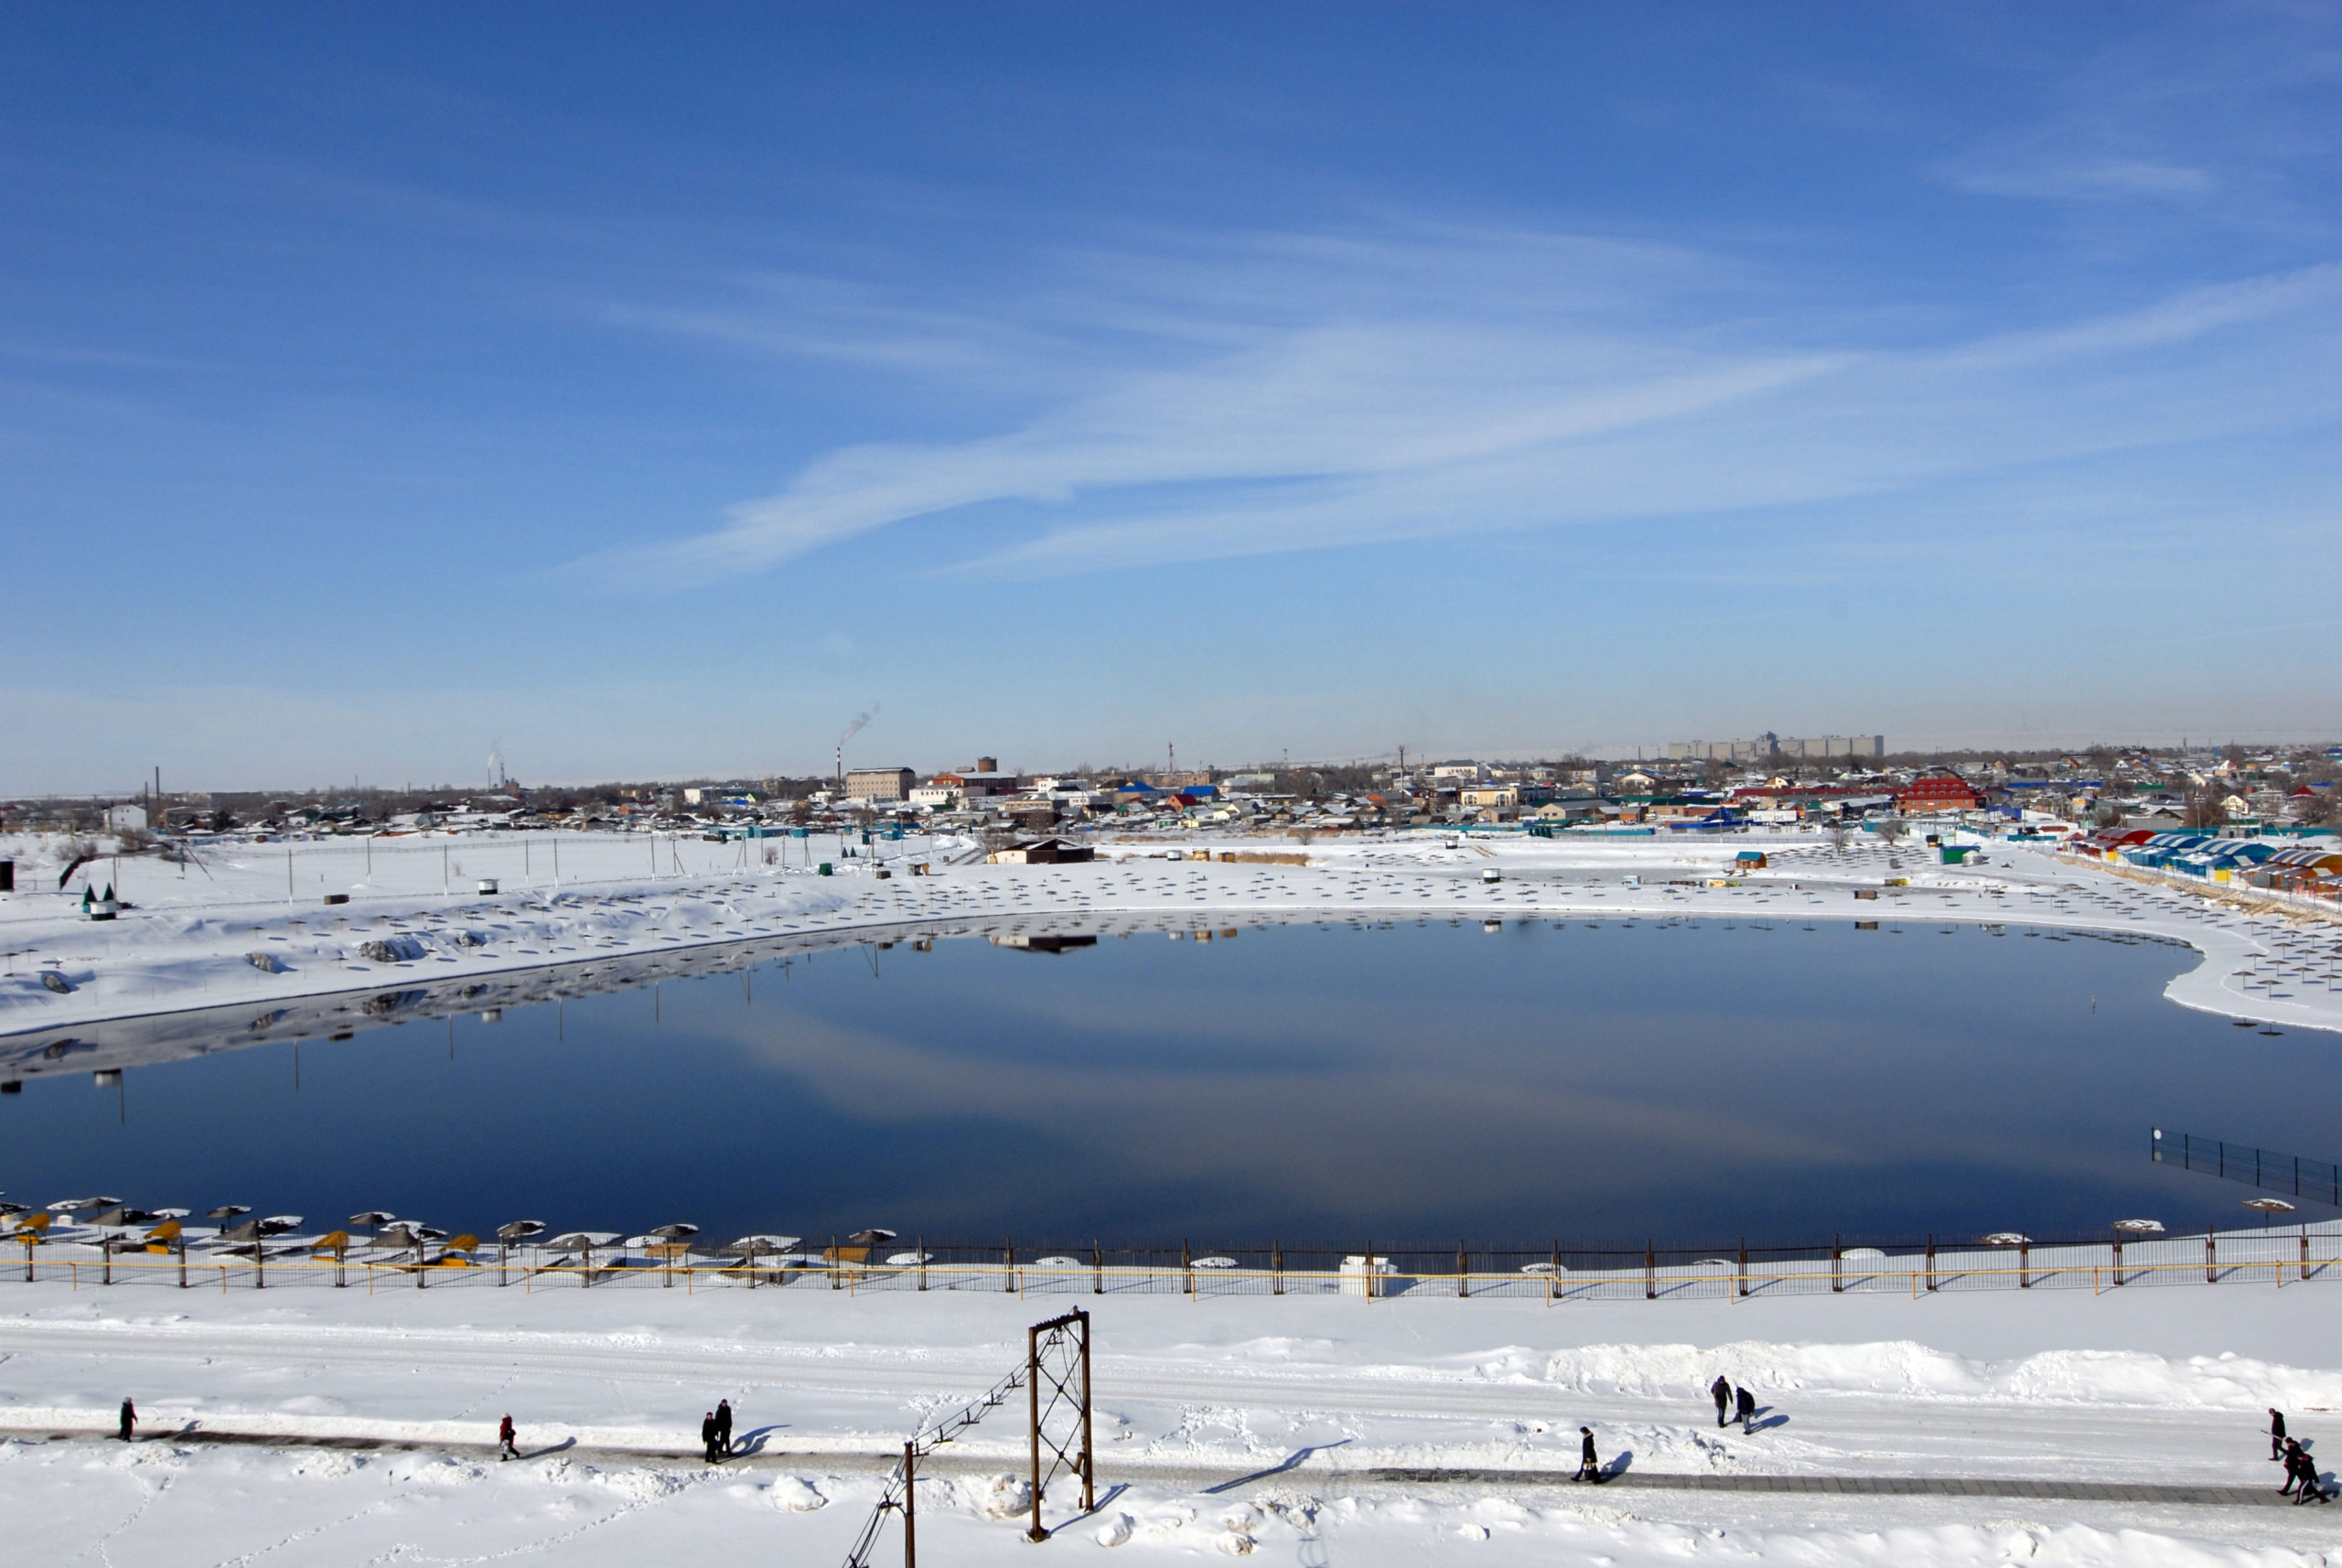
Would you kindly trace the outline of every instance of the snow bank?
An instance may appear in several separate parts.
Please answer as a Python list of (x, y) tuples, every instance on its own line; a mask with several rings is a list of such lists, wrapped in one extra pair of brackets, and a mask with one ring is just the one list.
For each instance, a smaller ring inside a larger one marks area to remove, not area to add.
[[(1649, 1397), (1697, 1397), (1719, 1373), (1754, 1391), (1771, 1392), (1843, 1392), (1951, 1400), (2047, 1402), (2247, 1411), (2342, 1406), (2342, 1371), (2302, 1369), (2229, 1355), (2176, 1359), (2135, 1351), (2053, 1350), (2004, 1362), (1977, 1361), (1908, 1340), (1842, 1345), (1739, 1341), (1705, 1349), (1683, 1344), (1586, 1346), (1545, 1357), (1542, 1380), (1574, 1391)], [(1499, 1357), (1490, 1369), (1502, 1377), (1514, 1357)]]

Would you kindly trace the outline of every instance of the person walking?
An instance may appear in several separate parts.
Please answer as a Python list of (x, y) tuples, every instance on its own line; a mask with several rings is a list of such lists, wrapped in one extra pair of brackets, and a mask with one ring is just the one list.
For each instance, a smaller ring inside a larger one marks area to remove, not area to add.
[(722, 1455), (727, 1457), (732, 1455), (731, 1437), (734, 1423), (733, 1412), (727, 1400), (720, 1400), (714, 1417), (715, 1424), (718, 1449)]
[(2300, 1480), (2301, 1451), (2298, 1443), (2289, 1438), (2284, 1442), (2282, 1459), (2283, 1466), (2284, 1482), (2280, 1490), (2280, 1496), (2290, 1496)]
[(2281, 1412), (2272, 1406), (2267, 1412), (2271, 1420), (2268, 1431), (2271, 1441), (2270, 1459), (2273, 1462), (2284, 1460), (2286, 1454), (2287, 1429), (2284, 1417)]
[(133, 1400), (125, 1398), (120, 1406), (118, 1434), (119, 1439), (126, 1443), (133, 1441), (136, 1417), (136, 1412)]
[(1590, 1427), (1581, 1426), (1581, 1466), (1573, 1479), (1579, 1482), (1591, 1482), (1599, 1484), (1603, 1478), (1598, 1463), (1595, 1439)]
[(2294, 1498), (2295, 1506), (2313, 1500), (2330, 1505), (2331, 1497), (2324, 1488), (2315, 1459), (2305, 1448), (2296, 1444), (2293, 1450), (2293, 1463), (2296, 1466), (2299, 1486)]
[(705, 1461), (711, 1463), (720, 1462), (717, 1448), (717, 1427), (714, 1412), (704, 1413), (701, 1434), (704, 1444)]
[(516, 1429), (511, 1415), (508, 1412), (501, 1417), (499, 1429), (500, 1462), (519, 1458), (516, 1443)]
[(1720, 1430), (1727, 1424), (1733, 1400), (1733, 1387), (1721, 1373), (1710, 1387), (1710, 1391), (1714, 1403), (1716, 1413), (1716, 1424)]
[(1735, 1387), (1735, 1417), (1740, 1422), (1745, 1435), (1750, 1433), (1756, 1409), (1756, 1402), (1754, 1396), (1744, 1388)]

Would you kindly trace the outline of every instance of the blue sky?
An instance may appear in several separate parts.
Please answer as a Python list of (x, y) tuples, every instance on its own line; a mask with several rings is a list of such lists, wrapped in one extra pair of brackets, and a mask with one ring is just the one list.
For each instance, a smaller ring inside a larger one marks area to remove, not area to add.
[(478, 778), (493, 739), (524, 780), (822, 769), (845, 721), (876, 704), (855, 758), (934, 768), (987, 752), (1027, 769), (1179, 755), (1193, 761), (1607, 748), (1748, 733), (1885, 732), (1892, 743), (2015, 745), (2342, 733), (2334, 662), (2342, 387), (2342, 12), (2331, 6), (1155, 6), (1093, 5), (957, 7), (15, 7), (0, 13), (0, 505), (14, 586), (0, 639), (0, 790), (128, 789), (145, 774), (227, 788)]

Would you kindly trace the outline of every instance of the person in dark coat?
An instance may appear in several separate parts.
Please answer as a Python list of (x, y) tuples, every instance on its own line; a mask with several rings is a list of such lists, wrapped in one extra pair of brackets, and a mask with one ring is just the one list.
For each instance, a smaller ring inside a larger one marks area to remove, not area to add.
[(2285, 1480), (2280, 1490), (2280, 1496), (2290, 1496), (2300, 1480), (2302, 1451), (2297, 1442), (2289, 1438), (2283, 1441), (2282, 1457)]
[(1597, 1458), (1595, 1439), (1589, 1427), (1582, 1426), (1580, 1430), (1582, 1437), (1582, 1455), (1581, 1465), (1574, 1479), (1577, 1481), (1600, 1483), (1603, 1479)]
[(1725, 1378), (1720, 1374), (1710, 1387), (1716, 1412), (1716, 1424), (1720, 1430), (1727, 1424), (1733, 1400), (1733, 1387)]
[(2294, 1449), (2298, 1469), (2299, 1487), (2294, 1498), (2296, 1506), (2313, 1499), (2324, 1504), (2331, 1503), (2331, 1497), (2324, 1488), (2315, 1459), (2306, 1449), (2296, 1444)]
[(727, 1400), (720, 1400), (714, 1414), (718, 1447), (721, 1455), (727, 1457), (732, 1454), (731, 1437), (734, 1422), (733, 1412)]
[(1741, 1423), (1745, 1435), (1749, 1432), (1756, 1411), (1756, 1400), (1746, 1388), (1735, 1388), (1735, 1417)]
[(500, 1420), (499, 1431), (500, 1451), (500, 1462), (518, 1458), (516, 1441), (516, 1429), (512, 1419), (508, 1412)]
[(120, 1408), (118, 1435), (121, 1441), (129, 1442), (133, 1440), (136, 1417), (135, 1408), (132, 1400), (125, 1398)]
[(2270, 1418), (2269, 1434), (2271, 1440), (2271, 1460), (2274, 1462), (2283, 1460), (2286, 1455), (2287, 1430), (2284, 1417), (2281, 1412), (2272, 1407), (2267, 1412)]
[(701, 1434), (703, 1439), (705, 1460), (711, 1463), (720, 1462), (717, 1448), (717, 1426), (714, 1412), (709, 1412), (704, 1417)]

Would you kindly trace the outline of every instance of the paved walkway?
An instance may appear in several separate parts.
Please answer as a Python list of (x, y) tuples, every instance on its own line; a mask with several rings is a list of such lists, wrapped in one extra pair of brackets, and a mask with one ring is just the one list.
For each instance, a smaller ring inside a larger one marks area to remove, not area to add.
[[(1998, 1498), (2164, 1505), (2295, 1507), (2272, 1485), (2260, 1487), (1950, 1477), (1842, 1477), (1802, 1475), (1694, 1474), (1630, 1468), (1607, 1477), (1606, 1487), (1723, 1493)], [(1455, 1484), (1509, 1486), (1567, 1486), (1576, 1484), (1572, 1471), (1456, 1467), (1304, 1468), (1291, 1462), (1230, 1478), (1216, 1466), (1137, 1466), (1123, 1472), (1127, 1479), (1197, 1482), (1207, 1492), (1232, 1491), (1271, 1477), (1296, 1475), (1317, 1482), (1348, 1480), (1391, 1485)], [(497, 1452), (495, 1444), (378, 1438), (248, 1434), (158, 1426), (141, 1433), (137, 1441), (266, 1447), (460, 1454), (484, 1459)], [(729, 1468), (814, 1467), (838, 1472), (884, 1472), (897, 1458), (894, 1453), (794, 1452), (768, 1444), (762, 1434), (751, 1433)], [(611, 1449), (578, 1444), (573, 1440), (524, 1451), (524, 1460), (556, 1455), (607, 1464), (699, 1466), (704, 1462), (695, 1450)], [(922, 1461), (922, 1472), (992, 1473), (1004, 1467), (997, 1455), (975, 1455), (943, 1450)], [(110, 1430), (53, 1428), (17, 1430), (6, 1434), (23, 1441), (111, 1441)]]
[[(2295, 1506), (2273, 1486), (2263, 1487), (2009, 1478), (1718, 1475), (1651, 1472), (1630, 1469), (1609, 1477), (1605, 1486), (1660, 1489), (1755, 1493), (1868, 1496), (1946, 1496), (2168, 1504), (2248, 1506)], [(1574, 1480), (1573, 1472), (1480, 1469), (1387, 1468), (1365, 1472), (1376, 1480), (1402, 1483), (1568, 1484)]]

